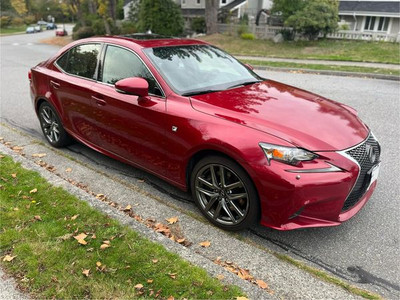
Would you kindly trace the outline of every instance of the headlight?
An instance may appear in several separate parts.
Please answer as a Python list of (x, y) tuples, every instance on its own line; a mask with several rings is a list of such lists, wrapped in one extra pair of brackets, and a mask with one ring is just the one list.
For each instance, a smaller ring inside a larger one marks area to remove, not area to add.
[(276, 160), (288, 164), (293, 165), (297, 165), (301, 161), (309, 161), (314, 159), (318, 157), (317, 155), (313, 153), (303, 149), (292, 147), (287, 147), (263, 143), (258, 144), (263, 150), (267, 158), (269, 165), (271, 160)]

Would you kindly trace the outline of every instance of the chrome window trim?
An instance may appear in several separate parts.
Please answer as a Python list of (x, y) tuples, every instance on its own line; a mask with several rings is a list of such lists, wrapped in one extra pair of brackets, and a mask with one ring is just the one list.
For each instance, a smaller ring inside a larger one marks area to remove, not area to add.
[[(104, 60), (107, 53), (107, 47), (110, 46), (118, 47), (122, 49), (126, 50), (134, 54), (143, 64), (155, 81), (162, 94), (163, 95), (148, 94), (151, 96), (166, 99), (165, 93), (162, 87), (157, 79), (140, 56), (135, 52), (133, 50), (120, 45), (115, 44), (108, 42), (104, 42), (105, 49), (104, 56), (100, 59), (102, 62), (102, 67), (104, 67)], [(115, 85), (107, 83), (97, 80), (95, 80), (96, 82), (114, 87), (115, 87)]]
[(100, 58), (99, 57), (102, 51), (103, 46), (104, 46), (102, 42), (90, 42), (88, 43), (82, 43), (70, 48), (60, 56), (57, 59), (53, 64), (61, 73), (78, 78), (94, 82), (98, 81), (96, 80), (98, 79), (93, 79), (81, 76), (75, 74), (69, 73), (62, 69), (61, 66), (58, 65), (57, 61), (68, 52), (75, 48), (79, 46), (85, 45), (96, 44), (100, 45), (101, 48), (97, 58), (96, 73), (96, 78), (97, 76), (98, 67), (100, 60)]

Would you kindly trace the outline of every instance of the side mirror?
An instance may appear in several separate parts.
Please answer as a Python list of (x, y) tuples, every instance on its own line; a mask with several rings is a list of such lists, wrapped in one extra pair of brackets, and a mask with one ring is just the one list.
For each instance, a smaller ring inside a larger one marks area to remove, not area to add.
[(138, 77), (130, 77), (132, 78), (127, 78), (120, 80), (115, 83), (115, 89), (119, 92), (125, 93), (138, 96), (140, 97), (144, 97), (148, 96), (148, 91), (149, 87), (148, 83), (145, 79)]
[(253, 71), (254, 69), (255, 68), (251, 65), (247, 63), (243, 64), (249, 69)]

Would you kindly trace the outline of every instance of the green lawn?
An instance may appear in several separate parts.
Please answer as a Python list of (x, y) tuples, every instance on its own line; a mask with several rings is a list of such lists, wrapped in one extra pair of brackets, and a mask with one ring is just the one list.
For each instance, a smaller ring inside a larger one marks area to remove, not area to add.
[(21, 25), (23, 26), (13, 27), (0, 27), (0, 34), (10, 34), (22, 32), (26, 32), (25, 31), (27, 27), (26, 25)]
[(201, 37), (200, 39), (211, 43), (221, 48), (234, 55), (246, 55), (284, 58), (313, 59), (348, 61), (359, 61), (389, 63), (400, 64), (400, 43), (375, 42), (340, 40), (301, 41), (276, 44), (272, 41), (268, 40), (246, 40), (226, 35), (216, 34), (214, 35)]
[(261, 66), (278, 67), (298, 69), (306, 69), (320, 71), (324, 70), (333, 71), (353, 72), (364, 73), (376, 74), (391, 75), (400, 76), (400, 70), (395, 70), (380, 68), (361, 67), (353, 66), (342, 66), (332, 65), (310, 64), (304, 64), (285, 62), (274, 62), (254, 60), (240, 60), (244, 63), (247, 63), (253, 66)]
[(87, 205), (62, 189), (53, 187), (36, 173), (22, 168), (8, 157), (0, 154), (0, 262), (3, 268), (16, 279), (19, 286), (35, 298), (44, 299), (81, 299), (85, 298), (96, 299), (130, 299), (140, 297), (165, 299), (171, 296), (175, 298), (231, 299), (244, 294), (237, 287), (224, 285), (218, 280), (209, 276), (203, 269), (193, 266), (176, 255), (169, 252), (163, 247), (140, 236), (135, 232)]

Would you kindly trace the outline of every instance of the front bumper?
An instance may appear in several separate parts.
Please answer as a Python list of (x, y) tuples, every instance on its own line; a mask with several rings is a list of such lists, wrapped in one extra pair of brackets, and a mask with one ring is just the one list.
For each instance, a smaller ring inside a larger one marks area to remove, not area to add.
[[(379, 155), (372, 164), (363, 163), (364, 156), (358, 161), (347, 155), (347, 150), (337, 152), (316, 152), (320, 157), (313, 162), (299, 168), (321, 170), (330, 165), (338, 166), (341, 171), (331, 172), (293, 173), (293, 167), (274, 161), (270, 165), (264, 164), (252, 165), (253, 170), (257, 173), (255, 182), (261, 201), (261, 225), (281, 230), (289, 230), (301, 228), (334, 226), (338, 225), (354, 216), (365, 204), (371, 196), (376, 186), (376, 176), (371, 176), (370, 172), (379, 162)], [(354, 202), (355, 189), (360, 191)], [(368, 140), (369, 136), (366, 140), (351, 149), (361, 146)], [(377, 146), (380, 150), (379, 144), (375, 141)]]

